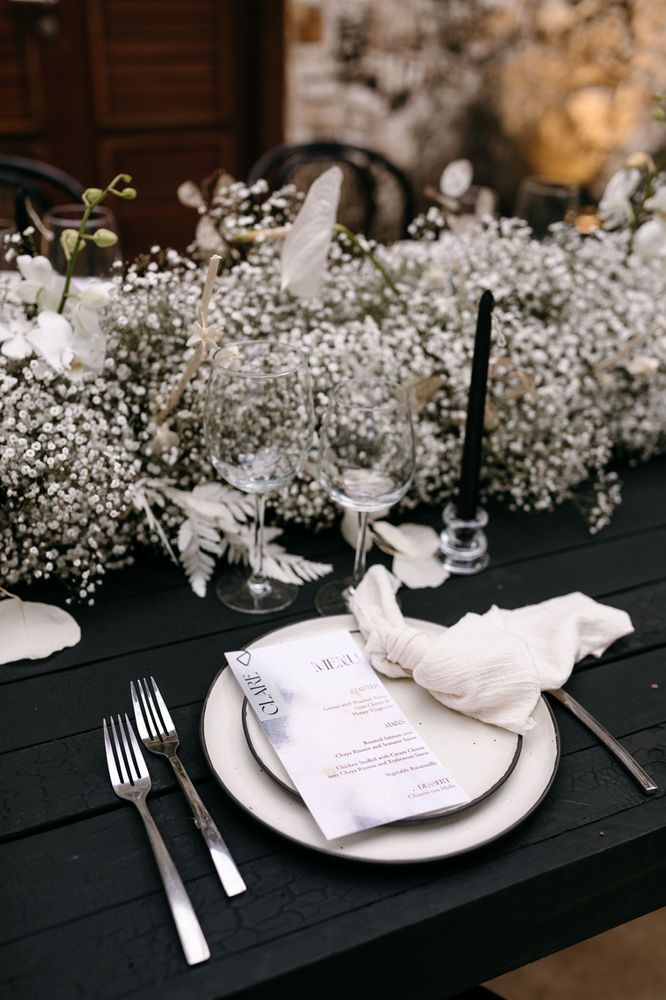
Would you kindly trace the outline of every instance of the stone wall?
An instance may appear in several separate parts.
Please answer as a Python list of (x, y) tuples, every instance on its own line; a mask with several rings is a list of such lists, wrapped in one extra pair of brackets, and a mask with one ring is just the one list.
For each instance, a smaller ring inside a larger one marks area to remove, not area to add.
[(666, 88), (666, 0), (402, 0), (287, 0), (287, 85), (286, 136), (291, 142), (323, 137), (340, 138), (379, 149), (409, 172), (418, 190), (437, 180), (442, 167), (453, 158), (467, 155), (475, 165), (475, 180), (500, 190), (504, 209), (509, 211), (520, 178), (532, 172), (583, 185), (594, 195), (627, 151), (645, 147), (654, 151), (663, 140), (663, 130), (649, 121), (650, 94)]

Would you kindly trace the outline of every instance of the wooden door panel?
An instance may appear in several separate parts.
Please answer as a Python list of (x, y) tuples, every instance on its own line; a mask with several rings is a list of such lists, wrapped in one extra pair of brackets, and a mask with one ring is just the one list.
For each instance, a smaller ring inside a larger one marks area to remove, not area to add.
[(8, 3), (0, 5), (0, 135), (16, 135), (36, 133), (43, 127), (44, 111), (42, 98), (43, 82), (39, 61), (38, 42), (33, 30), (33, 23), (28, 11), (17, 8)]
[(196, 213), (178, 203), (176, 192), (179, 185), (188, 178), (198, 182), (221, 165), (233, 172), (236, 166), (236, 144), (232, 132), (217, 134), (185, 132), (158, 136), (127, 136), (102, 139), (99, 143), (100, 176), (106, 181), (120, 172), (131, 172), (139, 198), (127, 203), (115, 198), (112, 206), (121, 222), (124, 255), (128, 258), (148, 249), (151, 244), (170, 245), (182, 250), (192, 241), (197, 221)]
[(90, 0), (86, 6), (92, 69), (95, 118), (101, 128), (127, 128), (164, 126), (183, 127), (219, 125), (229, 120), (233, 107), (232, 80), (232, 29), (230, 0), (162, 0), (158, 3), (148, 3), (144, 0)]
[(54, 5), (0, 1), (0, 152), (21, 154), (57, 165), (88, 185), (102, 184), (120, 171), (133, 174), (140, 198), (131, 204), (113, 200), (127, 257), (155, 243), (183, 248), (192, 240), (197, 214), (179, 205), (175, 190), (184, 179), (202, 180), (220, 165), (241, 177), (264, 149), (281, 141), (282, 49), (282, 0), (60, 0)]

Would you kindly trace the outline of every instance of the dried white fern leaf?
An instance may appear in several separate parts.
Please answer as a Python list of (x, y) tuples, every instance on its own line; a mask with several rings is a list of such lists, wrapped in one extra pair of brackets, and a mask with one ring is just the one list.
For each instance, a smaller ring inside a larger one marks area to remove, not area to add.
[(224, 553), (225, 544), (215, 526), (190, 516), (181, 525), (178, 535), (178, 546), (181, 557), (181, 561), (193, 591), (199, 597), (205, 597), (208, 582), (214, 573), (216, 559)]
[(266, 546), (264, 562), (264, 571), (268, 577), (288, 583), (299, 585), (305, 582), (314, 581), (332, 572), (332, 565), (309, 560), (302, 556), (286, 552), (282, 546), (273, 543)]
[(237, 521), (244, 522), (254, 515), (255, 505), (253, 498), (249, 495), (226, 485), (211, 482), (198, 485), (195, 489), (202, 496), (214, 500), (225, 503), (231, 513)]
[[(269, 578), (298, 585), (318, 579), (332, 571), (332, 565), (309, 560), (299, 555), (289, 553), (280, 545), (272, 541), (281, 534), (281, 529), (275, 527), (265, 528), (264, 572)], [(251, 531), (248, 529), (228, 538), (229, 546), (226, 559), (232, 564), (247, 563), (249, 559), (249, 553), (251, 542)]]

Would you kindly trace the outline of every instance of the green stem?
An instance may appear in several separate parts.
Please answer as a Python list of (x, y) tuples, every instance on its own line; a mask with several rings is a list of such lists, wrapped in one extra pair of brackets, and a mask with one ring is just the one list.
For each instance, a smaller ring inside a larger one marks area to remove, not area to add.
[(352, 242), (380, 273), (386, 285), (399, 297), (400, 293), (391, 276), (370, 250), (362, 244), (356, 235), (349, 228), (344, 225), (336, 222), (333, 227), (335, 231), (344, 235)]
[(80, 250), (84, 242), (82, 232), (85, 228), (90, 217), (91, 211), (93, 206), (88, 206), (83, 215), (78, 234), (76, 243), (68, 260), (65, 279), (65, 283), (57, 311), (60, 315), (63, 313), (68, 296), (75, 267)]
[(59, 315), (63, 313), (68, 296), (75, 267), (81, 249), (85, 242), (84, 233), (92, 212), (107, 196), (115, 187), (118, 182), (124, 178), (124, 174), (118, 174), (106, 187), (98, 198), (86, 206), (79, 228), (76, 243), (68, 260), (65, 277), (65, 283), (57, 311)]

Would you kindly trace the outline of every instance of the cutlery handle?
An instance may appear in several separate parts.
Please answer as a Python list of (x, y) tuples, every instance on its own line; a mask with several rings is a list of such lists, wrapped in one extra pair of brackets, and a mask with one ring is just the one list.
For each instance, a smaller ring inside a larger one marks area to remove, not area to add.
[(169, 754), (170, 762), (195, 818), (195, 822), (205, 841), (223, 887), (229, 897), (245, 892), (246, 886), (234, 861), (215, 823), (202, 801), (177, 754)]
[(591, 731), (628, 772), (645, 794), (653, 794), (659, 789), (656, 784), (628, 751), (576, 700), (569, 694), (560, 688), (548, 692), (559, 702), (576, 718)]
[(210, 958), (209, 948), (187, 892), (145, 801), (134, 800), (142, 817), (157, 864), (186, 960), (189, 965), (198, 964)]

